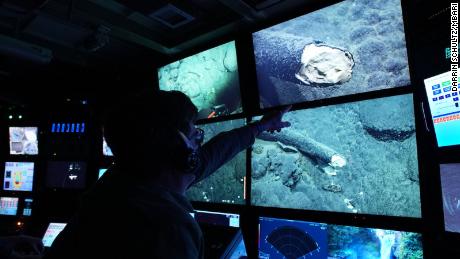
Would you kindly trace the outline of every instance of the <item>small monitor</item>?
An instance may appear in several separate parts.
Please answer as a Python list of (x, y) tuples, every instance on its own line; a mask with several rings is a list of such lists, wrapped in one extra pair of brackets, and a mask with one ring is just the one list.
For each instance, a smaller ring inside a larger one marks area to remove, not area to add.
[(224, 213), (218, 212), (204, 211), (196, 210), (193, 216), (197, 222), (210, 225), (216, 225), (220, 226), (229, 227), (239, 228), (240, 226), (240, 217), (238, 214)]
[(86, 184), (86, 163), (79, 161), (49, 161), (46, 174), (46, 183), (47, 187), (53, 188), (68, 189), (78, 189), (85, 188)]
[(106, 168), (103, 168), (99, 169), (98, 179), (102, 177), (108, 169)]
[(23, 216), (31, 216), (32, 214), (32, 209), (33, 199), (29, 198), (25, 198), (24, 201)]
[(196, 105), (199, 111), (198, 119), (212, 118), (231, 114), (242, 113), (242, 108), (239, 81), (238, 68), (235, 42), (233, 41), (208, 50), (204, 51), (162, 67), (158, 69), (159, 87), (162, 90), (176, 90), (184, 93), (191, 98), (192, 102)]
[(4, 190), (15, 191), (32, 191), (33, 187), (34, 175), (34, 162), (6, 162), (5, 167), (3, 187)]
[(460, 233), (460, 167), (460, 163), (455, 163), (451, 164), (440, 164), (440, 172), (442, 188), (443, 205), (445, 229), (446, 231)]
[(263, 133), (258, 136), (252, 148), (251, 204), (261, 206), (378, 215), (408, 217), (421, 217), (420, 191), (414, 107), (412, 94), (401, 95), (293, 111), (286, 114), (283, 119), (290, 122), (291, 126), (278, 133)]
[(105, 137), (103, 137), (103, 155), (106, 156), (113, 156), (113, 154), (105, 139)]
[(451, 146), (460, 144), (460, 91), (457, 87), (452, 86), (451, 80), (452, 80), (450, 71), (424, 80), (425, 87), (431, 112), (438, 146), (441, 147)]
[(65, 228), (66, 224), (67, 223), (50, 223), (46, 231), (42, 240), (44, 246), (47, 247), (51, 247), (52, 244), (61, 231)]
[[(246, 152), (242, 151), (229, 161), (222, 166), (214, 173), (205, 179), (193, 185), (186, 193), (188, 198), (193, 201), (217, 203), (244, 204), (245, 198), (245, 187), (246, 165)], [(200, 125), (197, 126), (204, 130), (204, 139), (205, 143), (202, 148), (206, 148), (206, 142), (215, 136), (222, 132), (231, 130), (245, 125), (245, 119), (238, 119), (221, 122), (218, 122)]]
[(85, 123), (83, 122), (53, 122), (51, 126), (51, 133), (67, 133), (72, 134), (85, 133)]
[(376, 1), (360, 0), (346, 0), (259, 31), (253, 34), (253, 41), (260, 102), (262, 108), (277, 106), (368, 92), (384, 89), (407, 86), (411, 84), (405, 37), (401, 0)]
[(269, 218), (261, 217), (259, 224), (259, 259), (303, 258), (307, 259), (312, 258), (324, 259), (331, 258), (412, 258), (423, 259), (422, 239), (421, 234), (417, 233), (389, 230), (338, 225), (303, 221)]
[(38, 144), (37, 131), (38, 131), (37, 127), (10, 127), (9, 130), (10, 152), (11, 155), (38, 155)]
[(0, 197), (0, 215), (8, 215), (15, 216), (17, 213), (18, 208), (18, 204), (19, 198), (15, 197)]

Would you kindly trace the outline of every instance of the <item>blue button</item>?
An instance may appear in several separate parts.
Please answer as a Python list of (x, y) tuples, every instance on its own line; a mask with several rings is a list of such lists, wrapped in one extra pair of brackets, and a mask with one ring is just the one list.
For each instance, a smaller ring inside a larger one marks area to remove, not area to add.
[(433, 101), (437, 101), (439, 99), (436, 97), (431, 99), (433, 99)]
[(447, 92), (451, 91), (451, 87), (449, 86), (450, 87), (443, 88), (444, 93), (445, 92)]
[(439, 89), (440, 88), (440, 84), (437, 84), (432, 86), (432, 90)]
[(443, 91), (439, 90), (435, 90), (434, 92), (433, 90), (433, 95), (436, 95), (441, 93)]
[(459, 97), (455, 97), (454, 99), (453, 97), (453, 101), (459, 101)]
[(444, 98), (444, 96), (439, 96), (439, 100), (443, 100)]
[(451, 96), (451, 94), (446, 94), (445, 96), (446, 98), (450, 98)]
[(452, 96), (457, 96), (459, 94), (456, 92), (452, 92)]

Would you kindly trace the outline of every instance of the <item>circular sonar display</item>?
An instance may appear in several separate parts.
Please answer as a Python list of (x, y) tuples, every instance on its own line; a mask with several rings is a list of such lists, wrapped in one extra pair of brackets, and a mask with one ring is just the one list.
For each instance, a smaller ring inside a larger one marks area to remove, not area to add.
[(268, 235), (266, 240), (280, 252), (285, 258), (290, 259), (296, 259), (303, 256), (307, 255), (312, 254), (320, 249), (318, 243), (314, 240), (312, 236), (298, 228), (290, 226), (283, 226), (278, 228), (273, 231)]

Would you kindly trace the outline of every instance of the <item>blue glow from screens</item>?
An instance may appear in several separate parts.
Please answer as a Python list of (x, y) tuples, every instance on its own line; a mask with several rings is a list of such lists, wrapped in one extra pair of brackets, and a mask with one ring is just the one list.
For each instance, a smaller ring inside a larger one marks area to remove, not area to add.
[(445, 51), (445, 57), (446, 59), (450, 59), (451, 57), (451, 49), (450, 48), (446, 48)]
[(37, 155), (39, 150), (38, 149), (38, 127), (9, 127), (10, 155)]
[(243, 238), (241, 238), (236, 249), (235, 250), (231, 255), (229, 258), (232, 259), (240, 259), (242, 257), (246, 257), (247, 255), (247, 253)]
[(102, 168), (104, 169), (99, 169), (98, 179), (102, 177), (108, 169), (106, 168)]
[(407, 86), (411, 83), (409, 72), (402, 11), (400, 0), (375, 1), (363, 0), (347, 0), (253, 33), (254, 52), (261, 107), (263, 108), (361, 93), (383, 89)]
[(266, 259), (303, 258), (305, 259), (314, 258), (324, 259), (329, 258), (364, 258), (368, 259), (407, 258), (423, 258), (423, 252), (421, 240), (421, 235), (417, 233), (378, 229), (336, 225), (293, 220), (266, 218), (261, 217), (259, 228), (260, 233), (259, 240), (259, 258)]
[(17, 214), (18, 204), (18, 202), (19, 198), (13, 197), (0, 197), (0, 215), (11, 215), (13, 216)]
[(238, 228), (240, 225), (240, 217), (238, 214), (224, 213), (218, 212), (204, 211), (196, 210), (193, 216), (199, 223), (203, 223), (207, 224), (223, 226), (232, 227)]
[(169, 64), (158, 69), (159, 88), (166, 91), (175, 90), (185, 93), (198, 108), (198, 119), (202, 119), (228, 115), (242, 112), (241, 98), (239, 84), (238, 68), (235, 41), (232, 41), (196, 54)]
[(460, 144), (460, 92), (458, 88), (452, 87), (450, 71), (424, 80), (425, 87), (432, 116), (433, 123), (437, 141), (439, 147), (451, 146)]
[(72, 189), (76, 189), (85, 188), (86, 182), (86, 162), (77, 161), (49, 161), (46, 173), (46, 183), (47, 187), (55, 188)]
[(31, 216), (32, 212), (32, 207), (33, 199), (27, 198), (25, 199), (24, 200), (24, 205), (23, 212), (23, 216)]
[(113, 156), (113, 154), (105, 139), (105, 137), (103, 137), (103, 155), (106, 156)]
[[(283, 119), (290, 122), (291, 126), (278, 133), (261, 133), (254, 143), (252, 152), (251, 193), (251, 204), (260, 206), (379, 215), (413, 217), (421, 217), (420, 202), (420, 192), (416, 134), (414, 115), (414, 104), (412, 94), (401, 95), (293, 111), (284, 115)], [(405, 199), (394, 199), (395, 195), (403, 197)]]
[[(246, 173), (245, 168), (246, 159), (245, 152), (239, 152), (236, 156), (221, 167), (214, 173), (196, 185), (191, 186), (186, 193), (187, 197), (192, 201), (208, 202), (217, 203), (217, 202), (224, 203), (244, 204), (245, 196), (245, 177)], [(232, 120), (203, 124), (198, 126), (204, 130), (204, 142), (208, 141), (213, 137), (220, 133), (244, 126), (246, 121), (243, 119), (235, 119), (237, 120)]]
[(5, 165), (4, 181), (3, 185), (5, 190), (16, 191), (32, 191), (33, 186), (34, 168), (34, 162), (6, 162)]
[[(286, 258), (299, 258), (303, 256), (303, 258), (327, 258), (327, 225), (315, 223), (299, 221), (292, 221), (261, 218), (260, 223), (259, 254), (259, 258), (281, 259)], [(298, 248), (293, 252), (298, 252), (295, 256), (287, 251), (283, 251), (283, 247), (289, 247)]]
[(55, 239), (64, 228), (65, 228), (66, 224), (67, 223), (50, 223), (46, 231), (42, 240), (45, 247), (51, 247), (51, 246)]
[(460, 172), (460, 164), (459, 163), (455, 164), (440, 164), (440, 172), (442, 188), (443, 205), (444, 215), (445, 229), (446, 231), (460, 233)]
[(51, 132), (54, 133), (84, 133), (85, 127), (85, 123), (52, 123), (51, 128)]

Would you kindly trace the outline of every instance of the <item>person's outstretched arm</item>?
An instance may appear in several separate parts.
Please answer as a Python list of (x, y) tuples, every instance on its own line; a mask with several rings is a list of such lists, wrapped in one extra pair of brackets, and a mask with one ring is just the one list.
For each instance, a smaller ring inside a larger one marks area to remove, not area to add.
[(250, 147), (254, 142), (256, 137), (261, 133), (265, 131), (273, 132), (274, 131), (280, 131), (282, 128), (290, 126), (290, 123), (282, 121), (283, 116), (292, 107), (290, 106), (280, 111), (275, 111), (263, 116), (261, 120), (251, 123), (248, 125), (218, 134), (202, 146), (199, 153), (200, 159), (200, 163), (194, 172), (197, 177), (194, 183), (201, 181), (209, 176), (224, 164), (236, 156), (240, 152)]

